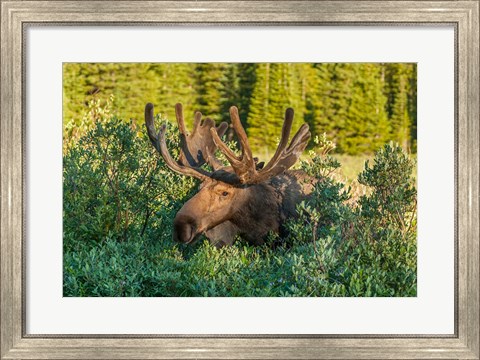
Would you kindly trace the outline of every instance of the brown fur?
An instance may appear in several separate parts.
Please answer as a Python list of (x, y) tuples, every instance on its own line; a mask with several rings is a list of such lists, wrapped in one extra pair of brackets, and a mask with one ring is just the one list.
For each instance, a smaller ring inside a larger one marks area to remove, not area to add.
[(217, 180), (207, 180), (202, 183), (200, 191), (185, 204), (176, 215), (174, 222), (174, 239), (181, 242), (190, 243), (200, 234), (204, 233), (215, 246), (232, 245), (236, 235), (240, 235), (251, 244), (262, 244), (268, 232), (272, 232), (282, 234), (285, 222), (288, 218), (296, 216), (296, 205), (307, 197), (312, 191), (312, 179), (300, 171), (288, 171), (276, 176), (263, 183), (251, 185), (233, 185)]

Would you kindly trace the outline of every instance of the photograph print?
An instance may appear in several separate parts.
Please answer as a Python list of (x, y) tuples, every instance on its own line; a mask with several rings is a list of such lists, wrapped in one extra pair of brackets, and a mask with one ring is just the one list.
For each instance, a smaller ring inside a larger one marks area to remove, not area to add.
[(415, 63), (63, 63), (63, 296), (69, 297), (417, 297), (417, 130), (417, 67)]

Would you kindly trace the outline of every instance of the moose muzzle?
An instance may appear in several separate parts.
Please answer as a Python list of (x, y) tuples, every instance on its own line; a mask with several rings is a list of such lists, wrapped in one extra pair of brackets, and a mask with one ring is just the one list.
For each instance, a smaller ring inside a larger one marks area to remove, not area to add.
[(192, 242), (198, 233), (195, 219), (189, 216), (181, 214), (177, 214), (174, 220), (173, 240), (179, 242), (184, 243), (188, 243)]

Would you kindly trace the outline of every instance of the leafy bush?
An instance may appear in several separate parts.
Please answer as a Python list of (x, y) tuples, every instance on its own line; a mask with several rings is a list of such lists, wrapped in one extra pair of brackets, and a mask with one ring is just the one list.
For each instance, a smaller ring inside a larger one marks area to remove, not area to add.
[[(328, 154), (335, 146), (324, 137), (318, 138), (309, 160), (301, 163), (302, 169), (317, 179), (311, 198), (298, 206), (299, 217), (288, 222), (289, 235), (285, 239), (271, 238), (267, 245), (254, 247), (238, 241), (231, 247), (217, 249), (204, 240), (188, 246), (173, 243), (171, 234), (172, 220), (176, 212), (197, 188), (194, 180), (176, 174), (167, 169), (148, 141), (133, 124), (124, 122), (109, 114), (97, 119), (90, 130), (67, 150), (64, 156), (64, 296), (416, 296), (416, 224), (415, 205), (416, 193), (411, 173), (413, 165), (401, 149), (393, 145), (387, 145), (377, 153), (372, 167), (367, 164), (358, 181), (371, 189), (357, 201), (352, 203), (349, 188), (334, 176), (341, 164)], [(178, 142), (169, 136), (167, 140), (170, 149), (178, 148)], [(166, 135), (178, 133), (170, 127)]]
[(371, 188), (370, 194), (361, 196), (356, 207), (348, 205), (349, 191), (344, 184), (335, 180), (330, 175), (341, 165), (327, 153), (333, 148), (331, 143), (322, 138), (316, 140), (318, 153), (313, 155), (311, 163), (303, 163), (304, 170), (318, 180), (310, 198), (298, 206), (299, 219), (290, 221), (289, 226), (292, 235), (298, 243), (312, 243), (313, 252), (310, 276), (315, 273), (318, 279), (323, 279), (323, 289), (316, 295), (321, 296), (335, 295), (350, 296), (416, 296), (416, 191), (412, 176), (413, 164), (399, 147), (389, 143), (376, 153), (373, 168), (366, 162), (365, 169), (359, 176), (359, 183)]
[(361, 184), (371, 187), (373, 191), (372, 195), (368, 196), (362, 196), (359, 201), (361, 218), (370, 221), (376, 225), (378, 229), (387, 229), (400, 231), (402, 235), (406, 235), (412, 231), (412, 225), (415, 225), (414, 217), (416, 206), (416, 190), (412, 176), (413, 164), (412, 162), (400, 147), (392, 143), (386, 145), (378, 151), (374, 160), (374, 164), (371, 168), (367, 160), (364, 171), (360, 174), (358, 179)]
[[(98, 241), (108, 238), (121, 241), (144, 236), (145, 232), (168, 227), (175, 212), (181, 205), (183, 200), (190, 192), (194, 184), (192, 180), (173, 173), (166, 167), (146, 140), (137, 136), (135, 126), (121, 121), (113, 116), (107, 121), (96, 123), (94, 128), (80, 139), (76, 146), (69, 149), (64, 157), (63, 169), (64, 217), (64, 233), (66, 247), (77, 242)], [(170, 138), (168, 140), (172, 148), (176, 147), (175, 141)]]

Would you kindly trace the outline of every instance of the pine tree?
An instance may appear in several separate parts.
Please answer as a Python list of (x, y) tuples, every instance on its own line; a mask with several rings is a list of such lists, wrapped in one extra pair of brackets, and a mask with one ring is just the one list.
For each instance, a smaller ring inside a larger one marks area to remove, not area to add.
[(305, 106), (306, 106), (304, 119), (310, 126), (310, 130), (314, 136), (326, 133), (329, 138), (334, 139), (337, 137), (338, 129), (337, 123), (334, 116), (336, 112), (334, 106), (334, 82), (333, 77), (335, 64), (328, 63), (324, 64), (317, 63), (315, 64), (306, 64), (305, 70), (306, 74), (306, 91)]
[(256, 80), (256, 69), (257, 65), (254, 63), (240, 63), (236, 64), (238, 71), (237, 71), (239, 78), (239, 91), (237, 103), (239, 108), (241, 117), (246, 119), (248, 114), (250, 110), (250, 103), (252, 95)]
[(193, 115), (196, 107), (195, 76), (195, 64), (185, 63), (162, 63), (160, 64), (151, 64), (151, 68), (154, 73), (156, 78), (160, 79), (160, 86), (154, 92), (150, 94), (152, 98), (149, 101), (153, 102), (160, 113), (172, 122), (175, 122), (175, 103), (182, 103), (184, 110), (184, 116), (186, 124), (190, 127), (193, 122)]
[(224, 63), (201, 63), (196, 66), (197, 81), (196, 85), (197, 95), (197, 99), (196, 101), (198, 110), (205, 116), (207, 116), (218, 122), (225, 118), (222, 114), (222, 96), (224, 93), (224, 88), (226, 80), (226, 75), (227, 65)]
[(411, 120), (410, 137), (410, 141), (411, 147), (410, 149), (412, 153), (416, 153), (417, 149), (417, 64), (414, 63), (410, 64), (412, 69), (411, 74), (409, 81), (408, 107)]
[(337, 140), (338, 151), (353, 154), (373, 152), (388, 140), (389, 132), (389, 125), (387, 115), (385, 110), (386, 98), (383, 92), (383, 84), (380, 64), (336, 64), (333, 80), (334, 80), (333, 107), (336, 111), (334, 120), (338, 127)]
[(391, 131), (390, 138), (400, 144), (407, 151), (411, 149), (412, 141), (412, 128), (414, 125), (413, 113), (412, 108), (413, 97), (412, 90), (416, 91), (416, 86), (412, 89), (412, 78), (416, 72), (413, 64), (395, 63), (384, 65), (386, 81), (386, 92), (388, 100), (386, 108), (389, 116)]
[[(302, 122), (308, 122), (313, 136), (325, 133), (337, 143), (337, 152), (353, 154), (372, 152), (389, 140), (398, 141), (405, 150), (416, 152), (416, 125), (417, 71), (416, 64), (408, 63), (377, 64), (373, 63), (326, 63), (320, 64), (298, 63), (212, 63), (206, 64), (180, 63), (71, 63), (63, 66), (63, 103), (65, 136), (76, 136), (90, 126), (82, 123), (87, 112), (89, 100), (95, 99), (103, 103), (113, 95), (114, 99), (110, 110), (124, 120), (134, 119), (140, 126), (143, 122), (144, 105), (148, 102), (154, 103), (157, 111), (170, 120), (175, 121), (174, 106), (178, 101), (183, 104), (187, 126), (191, 127), (194, 112), (198, 110), (217, 121), (230, 121), (229, 106), (236, 105), (239, 109), (241, 120), (250, 138), (252, 148), (265, 152), (274, 150), (278, 141), (286, 108), (291, 107), (296, 111), (292, 132), (296, 131)], [(230, 139), (235, 139), (234, 134), (230, 130)]]
[(263, 131), (263, 127), (267, 121), (269, 114), (269, 102), (270, 80), (270, 73), (271, 63), (263, 63), (261, 64), (257, 64), (255, 75), (256, 80), (251, 99), (247, 121), (249, 126), (247, 132), (250, 138), (249, 141), (252, 148), (262, 147), (266, 142), (268, 134), (266, 131)]
[(302, 83), (304, 74), (299, 64), (281, 63), (274, 63), (272, 64), (258, 64), (256, 74), (256, 81), (252, 96), (251, 104), (247, 122), (249, 126), (248, 130), (248, 134), (251, 139), (251, 146), (258, 149), (271, 150), (275, 149), (279, 139), (284, 117), (285, 111), (289, 106), (295, 110), (295, 116), (292, 128), (295, 132), (303, 121), (304, 114), (305, 102), (302, 97)]
[(97, 100), (103, 104), (113, 96), (113, 102), (112, 106), (115, 114), (120, 118), (127, 120), (143, 121), (143, 114), (145, 103), (160, 86), (160, 80), (152, 70), (150, 64), (144, 63), (137, 64), (131, 63), (69, 63), (63, 65), (64, 82), (63, 87), (64, 101), (64, 121), (71, 129), (73, 124), (78, 129), (82, 128), (82, 122), (85, 115), (88, 111), (88, 107), (91, 100)]
[[(229, 110), (232, 105), (238, 107), (241, 122), (245, 129), (248, 127), (247, 120), (248, 111), (249, 113), (250, 100), (255, 82), (255, 63), (232, 63), (230, 64), (226, 64), (224, 82), (222, 86), (221, 112), (222, 116), (221, 120), (230, 123), (230, 119)], [(235, 138), (233, 129), (228, 129), (226, 137), (229, 142)]]

